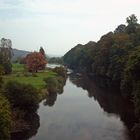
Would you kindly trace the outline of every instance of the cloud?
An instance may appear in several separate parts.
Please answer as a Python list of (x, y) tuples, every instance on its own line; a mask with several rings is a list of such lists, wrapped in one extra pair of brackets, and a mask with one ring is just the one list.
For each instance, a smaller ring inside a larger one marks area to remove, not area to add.
[(61, 54), (67, 51), (72, 47), (79, 43), (86, 43), (91, 40), (96, 41), (105, 33), (109, 31), (113, 31), (118, 25), (125, 22), (125, 18), (131, 14), (135, 13), (138, 18), (140, 17), (140, 7), (139, 9), (140, 1), (138, 0), (105, 0), (107, 1), (101, 0), (0, 0), (0, 36), (3, 37), (12, 39), (14, 48), (27, 49), (33, 48), (33, 50), (37, 50), (37, 47), (42, 46), (47, 46), (47, 51), (50, 53), (57, 53)]
[[(80, 17), (91, 16), (98, 16), (106, 14), (106, 15), (113, 14), (118, 14), (119, 9), (123, 10), (123, 8), (125, 13), (127, 8), (128, 8), (132, 10), (133, 8), (137, 10), (139, 8), (140, 2), (139, 0), (117, 0), (119, 1), (113, 0), (109, 0), (105, 1), (101, 0), (59, 0), (0, 0), (0, 10), (7, 11), (8, 9), (10, 13), (16, 13), (16, 11), (18, 16), (19, 14), (19, 17), (24, 16), (37, 16), (35, 17), (42, 16), (50, 15), (55, 16), (65, 16), (63, 17), (70, 16), (77, 17), (82, 16)], [(3, 12), (3, 15), (4, 13), (6, 17), (7, 12)]]

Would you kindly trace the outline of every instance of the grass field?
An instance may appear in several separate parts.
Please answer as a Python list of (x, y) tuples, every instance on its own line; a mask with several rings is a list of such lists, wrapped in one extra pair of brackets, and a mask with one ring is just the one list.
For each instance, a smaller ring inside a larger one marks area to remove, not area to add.
[(14, 63), (12, 65), (12, 72), (14, 73), (19, 72), (23, 72), (24, 70), (24, 64)]
[(57, 74), (51, 71), (52, 70), (41, 71), (37, 73), (33, 74), (29, 73), (28, 74), (24, 74), (24, 65), (20, 64), (13, 64), (12, 67), (13, 65), (12, 70), (13, 70), (12, 74), (4, 76), (4, 81), (6, 82), (10, 80), (15, 80), (21, 83), (30, 84), (39, 89), (43, 89), (45, 85), (45, 81), (44, 83), (43, 79), (48, 77), (52, 77), (56, 75)]

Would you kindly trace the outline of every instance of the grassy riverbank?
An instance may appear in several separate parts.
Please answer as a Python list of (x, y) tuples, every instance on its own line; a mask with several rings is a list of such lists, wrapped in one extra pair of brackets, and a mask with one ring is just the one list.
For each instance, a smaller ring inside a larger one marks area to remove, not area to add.
[[(12, 64), (12, 73), (7, 75), (3, 75), (2, 78), (2, 83), (1, 94), (4, 98), (0, 99), (4, 102), (7, 103), (7, 110), (9, 118), (8, 119), (5, 130), (6, 129), (7, 129), (6, 133), (0, 132), (3, 135), (7, 138), (3, 138), (9, 140), (10, 138), (10, 134), (11, 132), (11, 136), (16, 133), (26, 131), (33, 127), (33, 124), (31, 124), (31, 121), (27, 120), (27, 116), (31, 117), (31, 119), (33, 115), (37, 116), (37, 110), (39, 106), (40, 101), (41, 101), (49, 96), (53, 94), (61, 93), (63, 92), (63, 88), (65, 84), (66, 78), (66, 72), (63, 67), (58, 67), (54, 69), (47, 69), (39, 71), (36, 73), (31, 73), (27, 71), (24, 65), (16, 63)], [(0, 139), (4, 140), (1, 136)], [(7, 114), (3, 113), (3, 116)], [(6, 120), (1, 120), (4, 121)]]
[(42, 89), (45, 88), (46, 82), (45, 84), (44, 78), (46, 78), (55, 77), (56, 75), (56, 73), (51, 70), (47, 70), (47, 69), (43, 71), (39, 71), (38, 73), (30, 73), (25, 71), (24, 66), (24, 65), (16, 63), (15, 63), (13, 64), (12, 65), (12, 74), (7, 75), (3, 76), (4, 82), (7, 82), (11, 80), (17, 81), (17, 82), (25, 84), (29, 84), (38, 89)]

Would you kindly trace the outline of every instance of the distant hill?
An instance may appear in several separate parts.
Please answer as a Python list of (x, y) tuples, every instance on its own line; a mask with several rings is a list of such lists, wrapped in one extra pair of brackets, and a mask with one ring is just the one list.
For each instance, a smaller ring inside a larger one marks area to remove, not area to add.
[(23, 50), (13, 49), (13, 54), (12, 61), (14, 61), (18, 59), (18, 58), (22, 58), (26, 56), (26, 55), (30, 53), (31, 52)]
[[(16, 49), (14, 48), (13, 50), (13, 54), (12, 61), (15, 61), (19, 59), (19, 58), (23, 58), (24, 57), (28, 54), (32, 52), (23, 50)], [(62, 57), (60, 55), (48, 54), (46, 56), (48, 59), (54, 57)]]

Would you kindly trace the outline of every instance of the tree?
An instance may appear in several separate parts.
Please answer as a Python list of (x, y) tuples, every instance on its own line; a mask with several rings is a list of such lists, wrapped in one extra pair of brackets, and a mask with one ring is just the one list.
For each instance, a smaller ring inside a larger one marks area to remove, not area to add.
[(48, 89), (49, 94), (57, 93), (58, 89), (58, 82), (57, 78), (53, 77), (48, 77), (50, 78), (45, 78), (44, 80), (47, 86), (47, 91)]
[(66, 77), (63, 77), (58, 74), (59, 76), (54, 77), (50, 77), (44, 78), (44, 80), (46, 84), (47, 89), (49, 94), (53, 94), (58, 93), (60, 94), (63, 93), (63, 88), (65, 84), (66, 80)]
[(63, 77), (66, 78), (66, 71), (64, 67), (60, 66), (61, 67), (55, 67), (53, 70), (54, 72), (58, 74), (58, 75)]
[(130, 14), (130, 16), (126, 18), (126, 20), (128, 24), (128, 25), (133, 24), (137, 24), (138, 19), (137, 18), (133, 13), (131, 16)]
[(16, 107), (22, 109), (34, 111), (38, 108), (38, 104), (40, 99), (40, 94), (39, 96), (38, 90), (31, 85), (27, 84), (23, 84), (19, 83), (16, 81), (9, 81), (5, 86), (5, 90), (4, 88), (5, 93), (6, 94), (4, 94), (9, 101), (13, 108)]
[(132, 15), (126, 18), (126, 22), (128, 23), (128, 27), (127, 25), (126, 30), (128, 34), (135, 33), (136, 31), (136, 29), (138, 25), (137, 21), (138, 21), (137, 17), (133, 14)]
[(44, 49), (42, 48), (44, 47), (40, 47), (39, 53), (40, 52), (44, 57), (45, 58), (46, 58)]
[(31, 72), (37, 72), (39, 70), (44, 70), (46, 66), (47, 62), (42, 54), (38, 52), (35, 52), (28, 54), (25, 59), (26, 59), (26, 63), (27, 69)]
[(10, 39), (8, 39), (2, 38), (0, 42), (0, 65), (2, 65), (4, 69), (4, 73), (7, 74), (11, 73), (12, 69), (11, 61), (12, 55), (12, 43)]
[(120, 25), (115, 29), (114, 33), (124, 33), (125, 31), (126, 25), (122, 24)]

